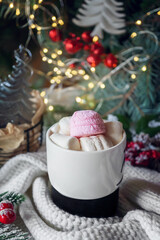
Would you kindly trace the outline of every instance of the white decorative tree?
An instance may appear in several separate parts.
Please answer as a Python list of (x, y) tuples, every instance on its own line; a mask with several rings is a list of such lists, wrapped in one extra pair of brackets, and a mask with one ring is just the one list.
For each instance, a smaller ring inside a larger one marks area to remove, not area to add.
[(30, 123), (34, 113), (35, 113), (35, 107), (33, 107), (33, 103), (31, 100), (32, 96), (31, 95), (31, 88), (29, 87), (29, 83), (28, 81), (32, 75), (32, 71), (28, 65), (31, 59), (31, 52), (27, 49), (20, 45), (18, 49), (14, 52), (14, 56), (16, 60), (16, 64), (13, 67), (11, 74), (3, 81), (0, 78), (0, 128), (2, 128), (6, 126), (8, 122), (10, 122), (14, 124), (29, 123)]
[(121, 12), (124, 10), (122, 2), (118, 2), (114, 0), (85, 0), (85, 2), (78, 11), (79, 13), (77, 14), (75, 19), (73, 19), (73, 23), (81, 27), (86, 27), (95, 26), (91, 34), (91, 36), (95, 36), (96, 35), (100, 37), (98, 38), (103, 38), (103, 31), (107, 32), (111, 34), (123, 34), (125, 31), (124, 26), (125, 28), (125, 18), (124, 20), (125, 14)]

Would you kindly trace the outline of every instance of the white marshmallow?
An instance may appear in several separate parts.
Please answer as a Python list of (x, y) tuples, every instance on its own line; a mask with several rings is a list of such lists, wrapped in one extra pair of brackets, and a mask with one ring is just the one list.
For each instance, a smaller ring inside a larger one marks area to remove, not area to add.
[(109, 122), (104, 122), (105, 124), (106, 132), (106, 136), (111, 140), (114, 145), (118, 144), (122, 139), (123, 135), (123, 128), (122, 123), (118, 121), (114, 121), (110, 122), (108, 121)]
[(59, 123), (55, 123), (52, 127), (51, 125), (51, 128), (50, 128), (53, 133), (58, 133), (60, 128), (59, 125)]
[(102, 146), (103, 149), (107, 149), (113, 146), (113, 144), (111, 140), (107, 137), (103, 135), (98, 135), (98, 139), (99, 138), (102, 145)]
[(74, 137), (64, 135), (57, 133), (53, 133), (50, 137), (51, 140), (56, 144), (61, 147), (66, 149), (75, 150), (79, 151), (80, 149), (80, 144), (78, 139)]
[(103, 135), (99, 135), (95, 136), (85, 137), (80, 138), (80, 142), (82, 151), (98, 151), (107, 149), (113, 146), (113, 145), (110, 139), (107, 138)]
[(69, 136), (70, 134), (70, 121), (71, 117), (63, 117), (59, 122), (59, 128), (60, 126), (59, 133), (61, 134)]
[(80, 140), (81, 150), (84, 151), (96, 151), (96, 147), (94, 141), (89, 137), (81, 137)]

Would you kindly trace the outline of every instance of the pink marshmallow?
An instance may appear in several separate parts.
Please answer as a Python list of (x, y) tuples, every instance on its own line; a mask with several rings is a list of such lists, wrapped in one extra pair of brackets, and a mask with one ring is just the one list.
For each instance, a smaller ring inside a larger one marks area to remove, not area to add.
[(98, 113), (94, 111), (90, 110), (84, 110), (80, 111), (76, 111), (72, 116), (70, 122), (70, 135), (76, 137), (83, 137), (95, 135), (102, 134), (106, 133), (105, 132), (105, 125), (102, 119)]

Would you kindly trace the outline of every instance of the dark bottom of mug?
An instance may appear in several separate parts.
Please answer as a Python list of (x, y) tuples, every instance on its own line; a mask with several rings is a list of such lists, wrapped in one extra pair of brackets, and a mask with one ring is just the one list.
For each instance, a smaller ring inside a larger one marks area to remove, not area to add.
[(81, 200), (67, 197), (61, 194), (54, 188), (52, 188), (52, 198), (54, 203), (60, 208), (72, 214), (87, 217), (94, 217), (98, 218), (105, 217), (109, 217), (114, 215), (116, 211), (118, 202), (118, 197), (119, 189), (118, 189), (111, 194), (105, 197), (97, 199), (89, 200)]

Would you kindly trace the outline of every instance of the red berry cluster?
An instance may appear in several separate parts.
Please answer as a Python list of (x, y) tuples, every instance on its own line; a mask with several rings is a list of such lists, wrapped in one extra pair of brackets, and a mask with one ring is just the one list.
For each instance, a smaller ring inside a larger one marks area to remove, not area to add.
[(137, 166), (150, 167), (148, 166), (152, 165), (152, 161), (155, 161), (160, 162), (160, 152), (159, 152), (155, 150), (145, 150), (145, 145), (141, 142), (128, 142), (126, 147), (125, 156), (125, 161), (130, 161), (132, 165)]
[(83, 48), (83, 43), (81, 41), (80, 37), (76, 37), (76, 35), (72, 33), (70, 33), (68, 38), (65, 39), (63, 43), (64, 43), (65, 50), (70, 54), (74, 54), (76, 53)]
[(12, 203), (7, 201), (2, 201), (4, 202), (0, 202), (0, 222), (4, 224), (10, 224), (14, 222), (16, 218), (16, 215), (14, 210), (13, 205)]
[[(87, 51), (88, 53), (88, 55), (86, 59), (89, 64), (93, 67), (95, 67), (102, 62), (104, 63), (104, 65), (110, 68), (115, 68), (117, 65), (118, 61), (116, 57), (111, 53), (106, 54), (104, 48), (100, 42), (92, 42), (92, 38), (89, 31), (88, 31), (81, 33), (81, 37), (77, 37), (74, 33), (70, 33), (68, 38), (67, 38), (63, 41), (64, 47), (67, 53), (70, 54), (74, 54), (81, 50)], [(62, 34), (60, 30), (56, 29), (52, 29), (49, 33), (51, 40), (55, 42), (63, 40), (62, 39)]]

